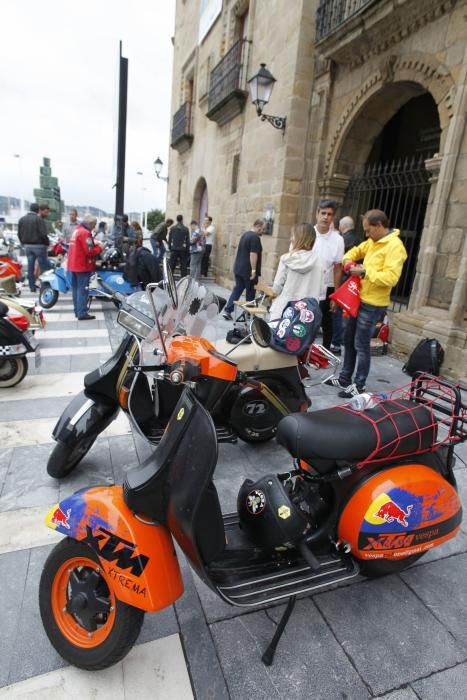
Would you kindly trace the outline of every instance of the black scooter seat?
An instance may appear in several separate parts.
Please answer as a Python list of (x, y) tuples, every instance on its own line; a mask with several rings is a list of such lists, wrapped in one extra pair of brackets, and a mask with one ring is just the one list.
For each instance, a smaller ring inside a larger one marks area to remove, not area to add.
[(308, 413), (297, 413), (289, 415), (280, 421), (277, 434), (277, 441), (287, 449), (294, 458), (302, 459), (314, 467), (319, 473), (324, 474), (334, 470), (337, 462), (359, 463), (371, 456), (372, 461), (414, 453), (430, 449), (436, 438), (436, 426), (432, 413), (427, 407), (408, 400), (385, 400), (373, 408), (360, 413), (352, 412), (341, 406)]

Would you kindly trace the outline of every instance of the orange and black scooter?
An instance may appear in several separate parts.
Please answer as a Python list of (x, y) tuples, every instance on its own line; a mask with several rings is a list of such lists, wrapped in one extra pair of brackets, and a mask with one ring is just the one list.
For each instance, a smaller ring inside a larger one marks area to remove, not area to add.
[[(85, 669), (102, 669), (120, 660), (134, 644), (146, 612), (156, 612), (175, 602), (184, 591), (174, 543), (175, 539), (198, 576), (227, 603), (246, 608), (288, 600), (286, 611), (262, 660), (271, 665), (274, 652), (298, 596), (352, 579), (361, 573), (370, 577), (402, 570), (431, 549), (454, 537), (461, 526), (462, 512), (453, 471), (454, 446), (467, 438), (467, 409), (459, 387), (432, 377), (420, 377), (367, 410), (357, 412), (348, 405), (307, 413), (294, 413), (280, 421), (277, 438), (294, 459), (284, 473), (265, 475), (256, 481), (246, 480), (238, 492), (238, 512), (222, 514), (213, 478), (219, 452), (213, 420), (197, 396), (201, 376), (207, 373), (229, 382), (238, 369), (204, 338), (175, 338), (169, 350), (167, 378), (186, 385), (156, 451), (143, 464), (128, 471), (123, 486), (88, 488), (64, 499), (48, 513), (47, 524), (67, 537), (50, 552), (40, 580), (40, 612), (49, 640), (66, 661)], [(268, 327), (253, 321), (257, 342), (267, 342)]]

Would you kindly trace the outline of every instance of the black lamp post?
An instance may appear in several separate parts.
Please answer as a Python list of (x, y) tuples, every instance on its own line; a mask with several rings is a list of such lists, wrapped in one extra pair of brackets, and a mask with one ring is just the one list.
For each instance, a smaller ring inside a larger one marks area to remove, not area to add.
[(161, 176), (160, 174), (162, 169), (163, 163), (163, 161), (158, 157), (154, 162), (154, 168), (157, 178), (162, 180), (166, 182), (168, 182), (168, 177)]
[(263, 114), (263, 109), (270, 99), (276, 80), (266, 67), (266, 64), (261, 63), (259, 70), (248, 82), (252, 103), (256, 106), (257, 115), (264, 121), (269, 121), (276, 129), (285, 130), (286, 124), (286, 117), (281, 117)]

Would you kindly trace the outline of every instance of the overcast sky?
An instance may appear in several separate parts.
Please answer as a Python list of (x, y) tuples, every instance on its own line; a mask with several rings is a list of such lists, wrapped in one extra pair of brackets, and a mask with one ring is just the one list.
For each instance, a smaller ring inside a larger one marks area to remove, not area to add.
[[(33, 200), (33, 188), (39, 187), (39, 169), (43, 156), (51, 158), (52, 174), (58, 177), (65, 204), (92, 205), (113, 212), (115, 201), (112, 166), (116, 71), (119, 39), (123, 41), (123, 54), (129, 61), (125, 211), (141, 211), (143, 207), (143, 178), (145, 208), (165, 208), (166, 186), (154, 176), (153, 162), (158, 155), (165, 162), (162, 174), (166, 174), (171, 119), (170, 106), (173, 49), (171, 39), (174, 30), (175, 0), (45, 0), (1, 0), (2, 36), (0, 42), (0, 194), (20, 197), (22, 188), (25, 199)], [(137, 175), (137, 171), (144, 171), (144, 178)]]

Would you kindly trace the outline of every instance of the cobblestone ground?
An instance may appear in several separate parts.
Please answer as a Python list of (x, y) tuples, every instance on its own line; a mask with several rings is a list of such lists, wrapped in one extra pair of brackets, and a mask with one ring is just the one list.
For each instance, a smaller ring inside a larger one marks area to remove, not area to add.
[[(273, 633), (283, 605), (251, 612), (227, 606), (196, 578), (180, 555), (186, 591), (176, 604), (158, 615), (147, 615), (137, 645), (124, 662), (107, 671), (91, 674), (69, 668), (48, 643), (40, 621), (37, 599), (38, 582), (43, 563), (58, 537), (42, 525), (45, 513), (60, 498), (86, 485), (121, 482), (125, 472), (152, 452), (145, 442), (132, 434), (126, 418), (121, 415), (97, 441), (80, 466), (63, 482), (57, 483), (46, 474), (45, 464), (53, 446), (51, 431), (62, 410), (81, 387), (84, 374), (106, 359), (120, 336), (111, 308), (98, 309), (96, 321), (76, 323), (69, 300), (66, 296), (47, 314), (48, 328), (41, 334), (42, 366), (31, 370), (22, 384), (0, 394), (0, 562), (2, 623), (0, 627), (0, 698), (37, 698), (64, 697), (99, 698), (148, 697), (207, 700), (219, 698), (268, 700), (272, 697), (339, 699), (389, 698), (399, 700), (465, 697), (467, 693), (467, 628), (466, 621), (467, 525), (454, 540), (428, 554), (405, 572), (375, 580), (357, 579), (350, 584), (300, 599), (278, 648), (274, 666), (266, 668), (260, 658)], [(245, 478), (289, 468), (289, 455), (274, 442), (253, 446), (240, 441), (235, 445), (220, 445), (216, 484), (225, 511), (235, 508), (237, 490)], [(380, 392), (407, 382), (399, 361), (388, 356), (374, 358), (368, 389)], [(338, 403), (334, 389), (317, 384), (308, 389), (315, 410)], [(456, 476), (464, 505), (467, 499), (467, 445), (457, 448)], [(219, 320), (217, 335), (223, 337), (232, 324)]]

